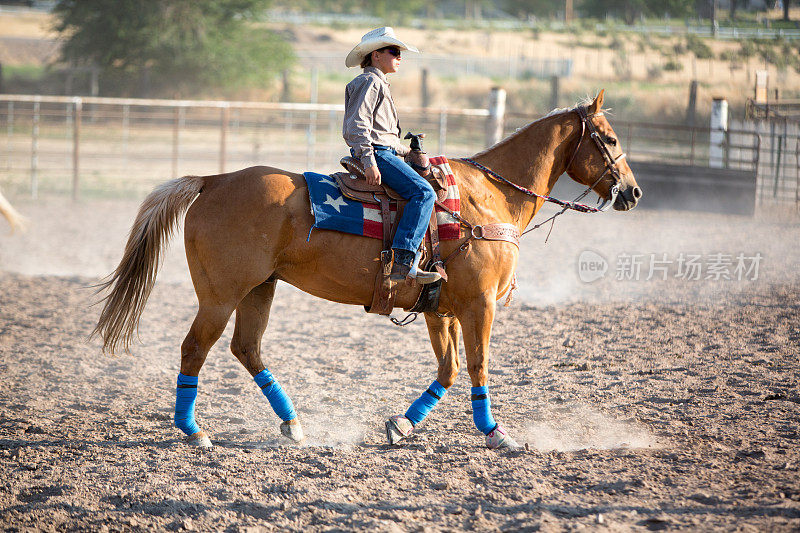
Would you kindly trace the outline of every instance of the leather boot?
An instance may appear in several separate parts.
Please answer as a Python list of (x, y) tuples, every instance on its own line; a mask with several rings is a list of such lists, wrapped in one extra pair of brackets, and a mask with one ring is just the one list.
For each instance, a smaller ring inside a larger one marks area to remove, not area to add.
[[(394, 259), (390, 276), (390, 280), (394, 282), (399, 282), (405, 280), (408, 276), (411, 270), (416, 255), (411, 251), (400, 249), (393, 249)], [(430, 272), (422, 270), (418, 268), (415, 277), (416, 281), (421, 284), (429, 284), (441, 279), (441, 275), (437, 272)]]

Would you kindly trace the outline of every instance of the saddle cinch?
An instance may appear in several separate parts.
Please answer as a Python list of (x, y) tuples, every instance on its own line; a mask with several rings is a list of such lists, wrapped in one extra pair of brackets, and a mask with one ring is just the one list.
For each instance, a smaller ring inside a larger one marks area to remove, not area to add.
[[(395, 285), (389, 279), (393, 261), (392, 242), (406, 202), (396, 191), (385, 185), (371, 185), (366, 182), (363, 165), (357, 158), (347, 156), (339, 161), (348, 172), (341, 172), (332, 174), (343, 196), (361, 202), (379, 205), (383, 229), (383, 245), (380, 257), (380, 267), (375, 283), (371, 306), (365, 306), (366, 312), (388, 315), (392, 312), (397, 291)], [(413, 312), (428, 312), (437, 310), (442, 281), (447, 279), (441, 260), (439, 249), (438, 227), (435, 208), (429, 223), (432, 253), (425, 268), (435, 268), (441, 275), (443, 279), (431, 284), (425, 285), (416, 303), (409, 309)], [(427, 155), (422, 149), (421, 140), (425, 134), (408, 134), (404, 137), (411, 140), (411, 152), (404, 158), (407, 163), (431, 184), (437, 196), (437, 203), (447, 198), (447, 183), (446, 178), (439, 168), (432, 166)], [(421, 265), (426, 265), (425, 248), (423, 241)], [(392, 204), (395, 204), (396, 215), (393, 222), (391, 216)]]

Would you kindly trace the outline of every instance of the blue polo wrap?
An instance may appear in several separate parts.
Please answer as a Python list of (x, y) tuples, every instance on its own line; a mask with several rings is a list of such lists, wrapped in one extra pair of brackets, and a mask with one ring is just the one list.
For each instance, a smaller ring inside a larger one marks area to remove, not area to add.
[(186, 376), (179, 372), (177, 380), (175, 411), (174, 422), (175, 426), (188, 435), (192, 435), (200, 430), (195, 421), (195, 404), (197, 396), (198, 376)]
[(418, 399), (414, 401), (405, 414), (405, 417), (409, 419), (415, 426), (423, 420), (437, 404), (440, 399), (444, 396), (447, 391), (436, 379), (430, 386)]
[(275, 413), (284, 421), (289, 421), (297, 417), (292, 401), (269, 371), (266, 369), (254, 376), (255, 382), (261, 389), (265, 397), (266, 397)]
[(492, 432), (498, 426), (491, 413), (491, 403), (489, 397), (487, 386), (471, 387), (471, 400), (473, 412), (473, 420), (476, 427), (486, 435)]

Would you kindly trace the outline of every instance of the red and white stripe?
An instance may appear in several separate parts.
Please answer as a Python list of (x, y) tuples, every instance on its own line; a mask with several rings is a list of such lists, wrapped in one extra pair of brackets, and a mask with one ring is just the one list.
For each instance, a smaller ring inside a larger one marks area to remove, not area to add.
[[(458, 188), (451, 168), (446, 157), (442, 156), (430, 158), (431, 164), (440, 168), (446, 177), (447, 185), (447, 197), (441, 203), (456, 214), (460, 214), (460, 197)], [(383, 225), (379, 205), (363, 203), (364, 217), (363, 234), (369, 237), (383, 239)], [(453, 240), (461, 238), (460, 224), (447, 212), (436, 206), (436, 212), (440, 240)], [(393, 223), (396, 215), (396, 209), (392, 205), (391, 210), (391, 219)], [(430, 237), (426, 234), (426, 240)]]

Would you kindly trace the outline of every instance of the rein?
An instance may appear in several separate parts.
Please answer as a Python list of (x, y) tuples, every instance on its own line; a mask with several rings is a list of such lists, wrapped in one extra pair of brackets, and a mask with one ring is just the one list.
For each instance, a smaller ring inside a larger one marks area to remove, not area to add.
[[(512, 182), (485, 166), (469, 158), (459, 159), (477, 168), (493, 178), (526, 195), (559, 205), (562, 209), (544, 221), (531, 227), (520, 233), (516, 225), (505, 223), (497, 223), (481, 225), (473, 225), (438, 201), (435, 203), (467, 229), (468, 233), (461, 245), (444, 258), (429, 266), (429, 268), (439, 265), (443, 268), (458, 255), (467, 251), (472, 240), (497, 240), (510, 242), (519, 247), (519, 240), (523, 235), (540, 227), (548, 222), (552, 223), (545, 240), (546, 244), (552, 231), (556, 218), (569, 210), (587, 213), (605, 212), (612, 206), (618, 195), (621, 176), (617, 167), (619, 161), (627, 156), (624, 152), (614, 159), (607, 144), (600, 136), (590, 119), (594, 116), (602, 115), (602, 112), (588, 114), (584, 105), (574, 109), (581, 119), (581, 133), (575, 148), (564, 171), (569, 172), (588, 130), (590, 136), (597, 146), (605, 162), (605, 170), (587, 189), (572, 201), (563, 201), (553, 197), (540, 194)], [(588, 195), (599, 182), (609, 174), (614, 182), (609, 190), (609, 198), (605, 200), (597, 208), (577, 202)], [(395, 325), (404, 326), (414, 321), (419, 313), (411, 311), (407, 316), (400, 320), (390, 317)], [(504, 305), (509, 307), (516, 284), (516, 274), (512, 278), (510, 289)], [(440, 317), (449, 317), (453, 315), (434, 313)]]
[[(529, 196), (542, 199), (546, 202), (554, 203), (562, 207), (562, 210), (541, 223), (535, 225), (524, 231), (521, 236), (538, 228), (551, 221), (568, 210), (573, 210), (585, 213), (592, 213), (605, 212), (613, 205), (619, 192), (619, 185), (621, 178), (617, 165), (626, 156), (625, 152), (614, 158), (611, 154), (606, 142), (602, 140), (590, 118), (603, 113), (588, 114), (584, 105), (574, 109), (581, 119), (581, 135), (570, 159), (564, 170), (568, 172), (572, 165), (588, 130), (591, 138), (597, 146), (605, 162), (605, 170), (587, 189), (572, 201), (563, 201), (553, 197), (539, 194), (531, 190), (514, 183), (485, 166), (469, 158), (461, 158), (461, 160), (477, 168), (497, 180), (508, 185), (518, 191)], [(614, 181), (609, 192), (609, 198), (597, 207), (593, 207), (577, 202), (587, 196), (600, 181), (609, 173)], [(545, 241), (549, 238), (550, 231)]]

